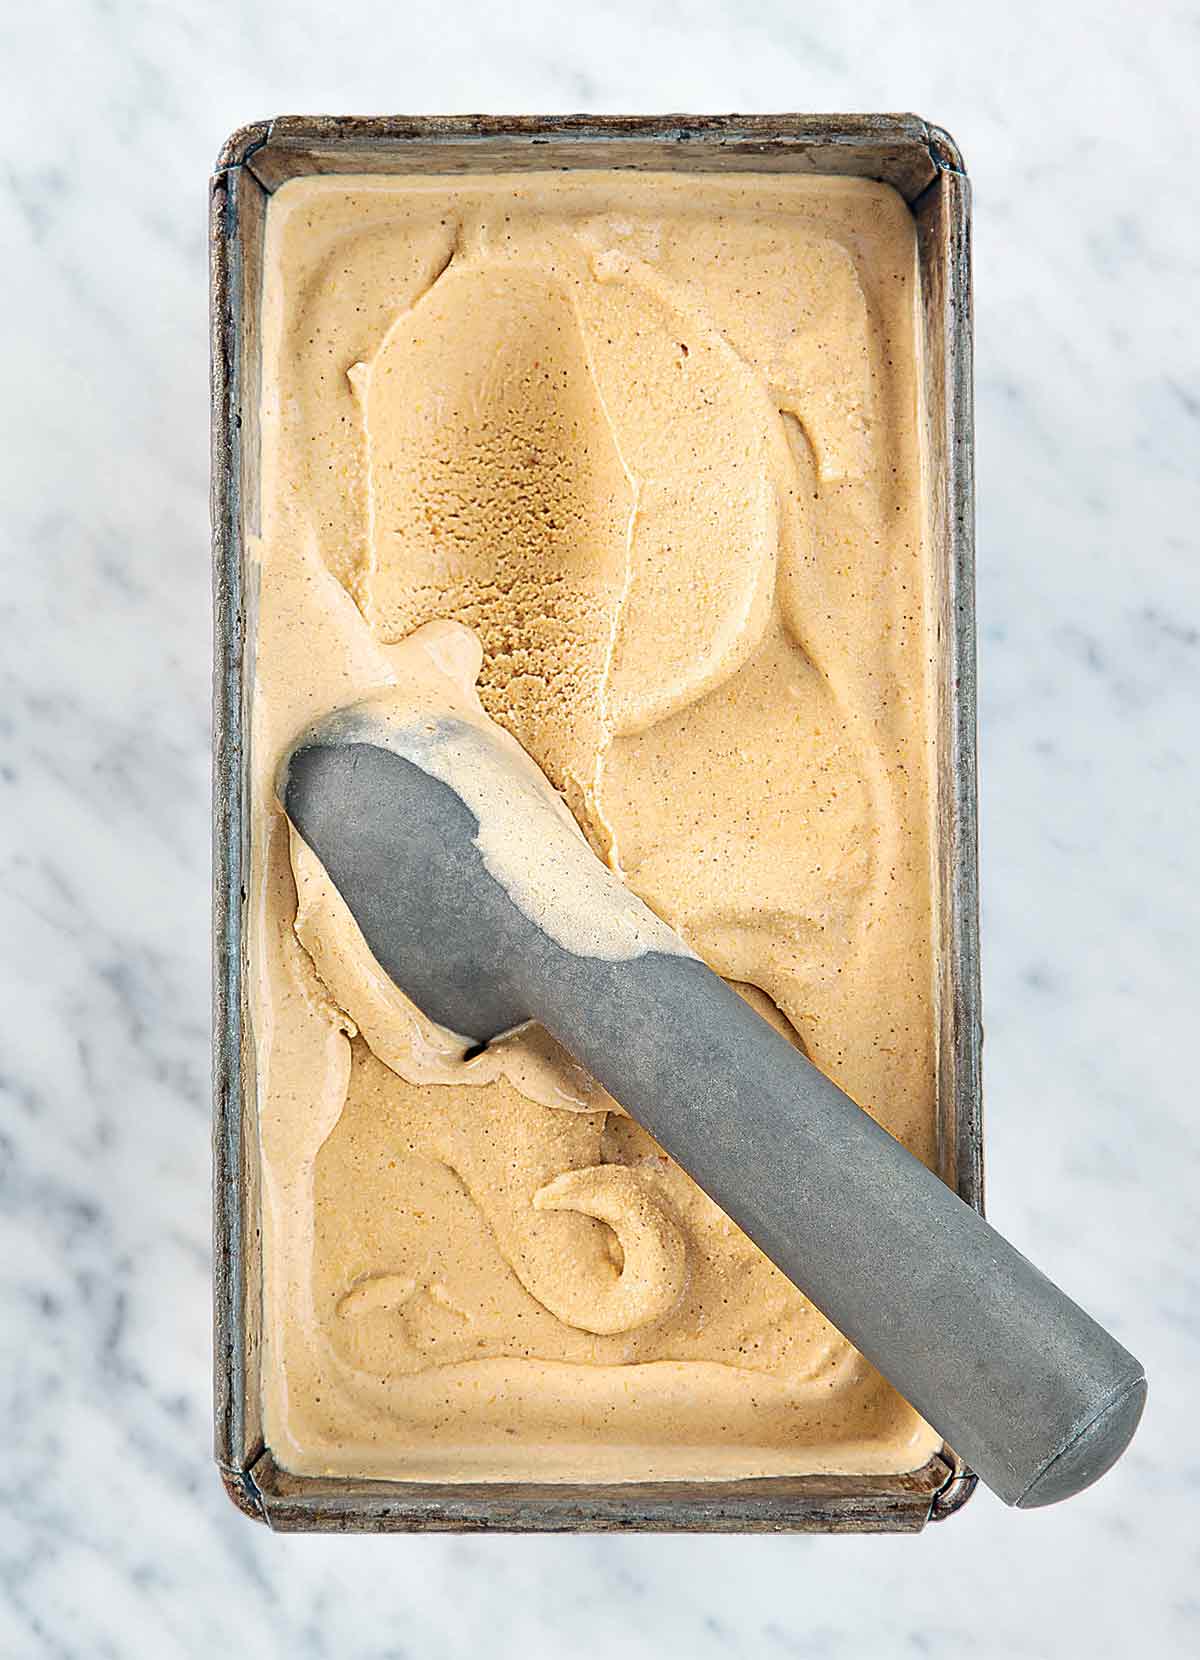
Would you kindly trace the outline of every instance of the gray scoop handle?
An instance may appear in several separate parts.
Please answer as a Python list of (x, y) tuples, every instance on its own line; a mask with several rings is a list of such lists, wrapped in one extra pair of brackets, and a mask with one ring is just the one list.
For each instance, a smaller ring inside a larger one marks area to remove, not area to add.
[(618, 962), (565, 950), (513, 903), (474, 845), (479, 821), (456, 792), (407, 760), (372, 744), (310, 741), (293, 755), (282, 792), (289, 815), (338, 887), (381, 966), (433, 1019), (483, 1039), (532, 1017), (551, 1031), (840, 1330), (861, 1350), (1005, 1502), (1028, 1508), (1067, 1498), (1101, 1476), (1123, 1451), (1138, 1424), (1147, 1388), (1140, 1363), (697, 959), (658, 951)]
[(1001, 1498), (1026, 1509), (1068, 1497), (1102, 1475), (1123, 1451), (1140, 1418), (1146, 1386), (1139, 1362), (703, 965), (691, 959), (654, 954), (623, 963), (585, 962), (540, 987), (541, 1019), (767, 1255), (885, 1375)]

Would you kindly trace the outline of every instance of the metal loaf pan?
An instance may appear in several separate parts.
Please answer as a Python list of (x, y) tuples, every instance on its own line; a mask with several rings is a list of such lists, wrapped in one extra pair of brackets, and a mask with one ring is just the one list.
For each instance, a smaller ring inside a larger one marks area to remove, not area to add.
[(969, 187), (957, 148), (945, 132), (907, 115), (792, 116), (281, 118), (244, 128), (229, 138), (211, 184), (212, 500), (215, 619), (214, 698), (214, 888), (215, 1452), (227, 1490), (244, 1512), (282, 1530), (912, 1532), (962, 1506), (975, 1480), (948, 1448), (911, 1475), (811, 1476), (725, 1482), (622, 1484), (432, 1484), (293, 1476), (278, 1466), (262, 1437), (259, 1386), (261, 1275), (254, 1056), (247, 1015), (244, 915), (248, 852), (247, 713), (253, 675), (244, 538), (258, 526), (259, 349), (263, 231), (268, 197), (287, 178), (318, 173), (440, 174), (582, 168), (819, 173), (865, 177), (891, 183), (911, 206), (919, 236), (929, 526), (934, 574), (939, 1148), (943, 1178), (982, 1211), (982, 1174), (976, 812), (971, 333)]

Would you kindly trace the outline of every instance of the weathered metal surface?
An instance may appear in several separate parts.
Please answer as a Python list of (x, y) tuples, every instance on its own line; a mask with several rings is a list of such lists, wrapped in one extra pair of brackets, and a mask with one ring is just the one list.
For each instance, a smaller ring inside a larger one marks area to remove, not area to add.
[(283, 1530), (911, 1532), (962, 1507), (975, 1482), (948, 1448), (913, 1475), (871, 1477), (816, 1476), (736, 1482), (623, 1484), (425, 1484), (294, 1477), (279, 1468), (263, 1444), (259, 1398), (261, 1279), (255, 1078), (246, 1006), (244, 919), (248, 840), (247, 704), (253, 681), (253, 596), (244, 556), (245, 534), (257, 525), (258, 328), (263, 224), (267, 195), (287, 179), (315, 172), (441, 173), (599, 167), (677, 170), (810, 172), (876, 178), (895, 185), (915, 211), (922, 282), (924, 392), (937, 648), (934, 675), (937, 843), (939, 1144), (942, 1175), (969, 1203), (983, 1210), (975, 758), (975, 680), (969, 187), (953, 140), (912, 115), (679, 117), (284, 117), (242, 128), (224, 146), (212, 184), (211, 269), (214, 618), (213, 922), (214, 978), (214, 1328), (216, 1456), (228, 1491), (241, 1510)]
[(939, 1456), (913, 1474), (892, 1477), (818, 1476), (731, 1482), (616, 1484), (426, 1484), (297, 1477), (279, 1469), (267, 1452), (246, 1478), (269, 1525), (280, 1530), (381, 1531), (562, 1532), (567, 1531), (743, 1532), (918, 1532), (951, 1472)]
[(218, 168), (246, 165), (269, 193), (291, 177), (332, 172), (395, 173), (399, 156), (406, 172), (514, 171), (589, 167), (713, 171), (762, 170), (791, 171), (884, 178), (912, 203), (957, 153), (948, 137), (912, 115), (811, 115), (674, 116), (449, 117), (280, 117), (244, 128), (230, 138), (218, 159)]

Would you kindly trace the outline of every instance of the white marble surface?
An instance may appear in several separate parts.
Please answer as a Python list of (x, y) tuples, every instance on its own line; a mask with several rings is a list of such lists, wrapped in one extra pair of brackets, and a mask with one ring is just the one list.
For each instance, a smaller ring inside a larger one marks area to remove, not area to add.
[[(5, 346), (0, 814), (4, 996), (0, 997), (0, 1387), (7, 1433), (0, 1533), (0, 1652), (6, 1656), (524, 1656), (633, 1657), (1178, 1656), (1200, 1652), (1200, 1452), (1194, 1427), (1200, 1350), (1195, 1079), (1197, 810), (1200, 232), (1195, 212), (1200, 14), (1166, 0), (1008, 5), (594, 4), (201, 4), (46, 0), (0, 18), (6, 88), (0, 207)], [(1134, 1450), (1101, 1486), (1062, 1509), (1018, 1516), (981, 1493), (961, 1516), (914, 1539), (276, 1539), (235, 1514), (210, 1467), (208, 1244), (208, 600), (205, 177), (221, 139), (240, 122), (284, 110), (479, 110), (913, 109), (950, 127), (963, 146), (976, 184), (984, 902), (991, 1215), (1142, 1355), (1152, 1378), (1151, 1408)]]

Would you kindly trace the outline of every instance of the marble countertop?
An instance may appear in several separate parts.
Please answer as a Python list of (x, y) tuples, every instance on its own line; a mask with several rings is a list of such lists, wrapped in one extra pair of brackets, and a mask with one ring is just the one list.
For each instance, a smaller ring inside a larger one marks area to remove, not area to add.
[[(1, 198), (8, 396), (0, 451), (4, 512), (0, 1059), (0, 1374), (7, 1447), (0, 1538), (0, 1652), (7, 1656), (487, 1656), (892, 1657), (1182, 1656), (1200, 1651), (1200, 1292), (1195, 1031), (1200, 854), (1196, 746), (1199, 657), (1200, 235), (1195, 210), (1200, 16), (1193, 5), (1045, 3), (952, 10), (928, 2), (837, 7), (525, 3), (493, 10), (452, 1), (275, 6), (51, 0), (6, 11), (0, 30), (9, 69)], [(994, 1220), (1142, 1356), (1152, 1380), (1151, 1407), (1134, 1448), (1109, 1479), (1064, 1508), (1014, 1515), (987, 1494), (919, 1538), (275, 1538), (235, 1514), (210, 1465), (208, 982), (208, 573), (205, 180), (221, 139), (241, 122), (283, 111), (913, 109), (955, 133), (974, 177), (976, 220), (982, 833), (990, 1212)]]

